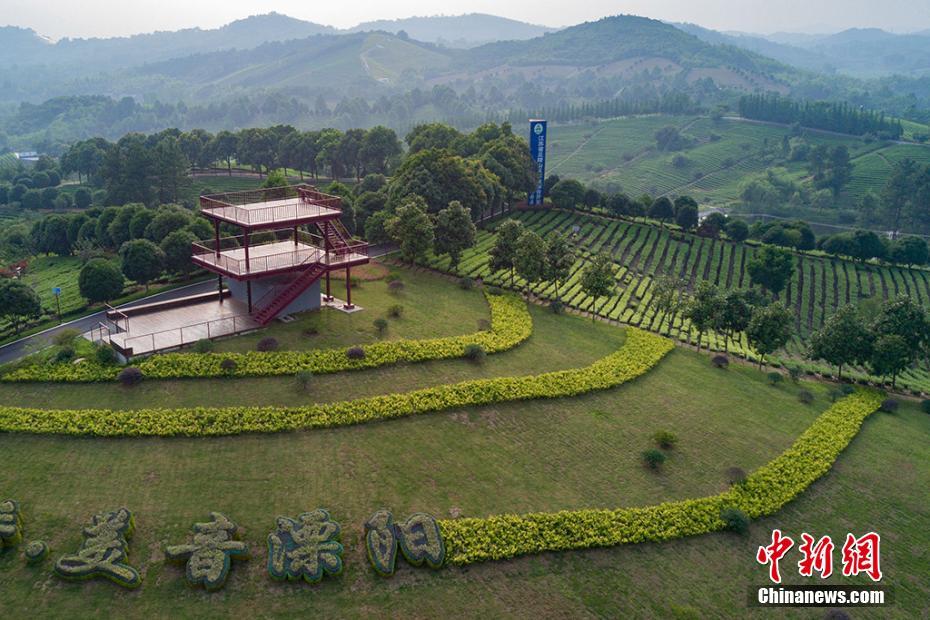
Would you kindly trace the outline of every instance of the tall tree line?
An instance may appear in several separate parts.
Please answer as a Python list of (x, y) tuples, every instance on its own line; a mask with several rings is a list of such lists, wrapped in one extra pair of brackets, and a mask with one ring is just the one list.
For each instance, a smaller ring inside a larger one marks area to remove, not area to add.
[(774, 94), (754, 94), (741, 96), (738, 106), (739, 114), (745, 118), (789, 124), (797, 123), (803, 126), (813, 128), (855, 135), (875, 134), (892, 139), (898, 139), (904, 132), (900, 121), (886, 118), (884, 113), (852, 106), (845, 102), (841, 103), (820, 101), (800, 101)]

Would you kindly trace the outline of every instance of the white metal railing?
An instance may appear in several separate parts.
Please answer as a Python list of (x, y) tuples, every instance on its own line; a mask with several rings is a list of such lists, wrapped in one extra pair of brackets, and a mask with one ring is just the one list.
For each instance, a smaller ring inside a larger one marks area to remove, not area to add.
[(256, 323), (247, 315), (233, 315), (198, 323), (136, 336), (129, 336), (122, 340), (110, 338), (110, 342), (124, 349), (130, 350), (133, 354), (146, 353), (191, 344), (203, 339), (210, 339), (221, 336), (233, 334), (257, 327)]

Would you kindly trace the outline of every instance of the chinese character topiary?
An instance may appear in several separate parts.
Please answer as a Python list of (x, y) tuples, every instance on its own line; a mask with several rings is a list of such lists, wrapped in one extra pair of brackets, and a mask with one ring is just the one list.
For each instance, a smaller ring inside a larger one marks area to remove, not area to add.
[(243, 542), (236, 540), (238, 526), (221, 513), (212, 512), (210, 522), (195, 523), (192, 529), (194, 533), (192, 544), (169, 546), (165, 550), (168, 559), (174, 561), (186, 561), (186, 575), (188, 583), (193, 586), (202, 585), (210, 592), (224, 587), (231, 565), (231, 559), (248, 559), (248, 546)]
[(384, 576), (389, 576), (394, 573), (398, 547), (408, 562), (416, 566), (425, 563), (432, 568), (439, 568), (445, 560), (445, 548), (437, 522), (432, 516), (422, 513), (415, 513), (402, 523), (395, 523), (390, 511), (383, 509), (374, 513), (365, 524), (366, 536), (366, 546), (369, 559), (376, 572)]
[(83, 529), (84, 541), (76, 554), (62, 556), (55, 564), (54, 571), (60, 577), (67, 580), (83, 580), (101, 577), (106, 578), (123, 587), (130, 588), (138, 587), (142, 580), (137, 570), (125, 562), (128, 554), (128, 540), (132, 535), (134, 528), (132, 513), (124, 508), (115, 511), (94, 515), (91, 521)]
[(18, 545), (22, 540), (22, 519), (18, 502), (8, 499), (0, 503), (0, 548)]
[(293, 580), (302, 579), (308, 583), (318, 583), (326, 573), (332, 576), (340, 574), (343, 568), (342, 554), (344, 549), (339, 540), (341, 530), (339, 524), (332, 520), (329, 513), (322, 508), (314, 511), (302, 513), (295, 520), (289, 517), (279, 516), (276, 521), (277, 529), (268, 536), (268, 570), (272, 577), (279, 580)]

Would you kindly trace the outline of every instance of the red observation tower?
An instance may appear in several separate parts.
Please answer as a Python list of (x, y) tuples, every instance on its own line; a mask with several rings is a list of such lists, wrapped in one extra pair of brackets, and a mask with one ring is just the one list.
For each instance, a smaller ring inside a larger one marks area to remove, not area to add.
[[(240, 191), (200, 197), (201, 214), (208, 218), (214, 226), (214, 239), (193, 243), (192, 259), (195, 264), (218, 275), (219, 288), (222, 292), (224, 276), (231, 295), (247, 304), (249, 313), (256, 322), (265, 325), (277, 316), (317, 308), (321, 305), (321, 280), (325, 281), (325, 300), (331, 302), (330, 273), (337, 270), (345, 270), (346, 290), (345, 310), (352, 309), (350, 281), (351, 266), (369, 263), (368, 243), (352, 238), (341, 222), (341, 199), (337, 196), (327, 195), (308, 185)], [(242, 232), (234, 236), (221, 237), (221, 227), (225, 224)]]

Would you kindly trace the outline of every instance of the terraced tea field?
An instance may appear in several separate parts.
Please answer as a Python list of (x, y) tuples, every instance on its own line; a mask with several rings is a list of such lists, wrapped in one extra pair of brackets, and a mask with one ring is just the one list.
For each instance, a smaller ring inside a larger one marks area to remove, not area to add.
[[(746, 265), (756, 250), (754, 246), (698, 237), (650, 225), (549, 209), (517, 212), (512, 216), (542, 235), (552, 231), (571, 232), (578, 227), (574, 239), (579, 255), (568, 281), (560, 286), (561, 299), (572, 308), (590, 311), (595, 301), (581, 290), (580, 278), (582, 269), (591, 256), (599, 252), (609, 252), (614, 258), (617, 269), (615, 295), (597, 301), (597, 313), (611, 319), (665, 334), (684, 342), (695, 343), (696, 335), (677, 313), (665, 319), (659, 315), (651, 303), (653, 282), (657, 275), (668, 274), (684, 279), (689, 289), (702, 279), (725, 289), (744, 289), (750, 286)], [(875, 266), (808, 254), (797, 256), (795, 274), (780, 300), (795, 311), (795, 335), (776, 363), (796, 365), (823, 373), (831, 373), (831, 368), (804, 360), (807, 336), (822, 326), (826, 318), (839, 307), (871, 298), (884, 299), (905, 294), (930, 307), (930, 274), (926, 270)], [(509, 272), (492, 273), (487, 264), (487, 253), (494, 241), (494, 232), (480, 231), (476, 246), (464, 254), (457, 273), (503, 286), (510, 285)], [(925, 369), (907, 371), (899, 380), (899, 385), (914, 390), (930, 391), (930, 376)], [(539, 297), (555, 299), (555, 285), (544, 282), (528, 287)], [(754, 360), (744, 337), (729, 350)], [(448, 271), (448, 259), (431, 257), (430, 267)], [(712, 348), (725, 349), (722, 337), (712, 335)], [(866, 370), (860, 368), (851, 370), (851, 376), (867, 378)], [(525, 289), (525, 283), (516, 277), (515, 288)]]

